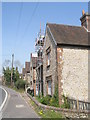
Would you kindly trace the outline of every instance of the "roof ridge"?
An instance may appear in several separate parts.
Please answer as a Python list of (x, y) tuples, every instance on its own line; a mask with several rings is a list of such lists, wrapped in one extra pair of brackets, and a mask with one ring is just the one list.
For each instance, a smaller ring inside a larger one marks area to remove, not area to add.
[(52, 23), (47, 23), (47, 25), (51, 24), (52, 25), (59, 25), (71, 27), (77, 27), (81, 28), (83, 26), (72, 25), (64, 24)]

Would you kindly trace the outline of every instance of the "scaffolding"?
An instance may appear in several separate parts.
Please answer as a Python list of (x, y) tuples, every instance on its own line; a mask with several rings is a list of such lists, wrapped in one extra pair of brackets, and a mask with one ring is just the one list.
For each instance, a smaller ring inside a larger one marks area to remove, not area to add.
[(43, 49), (45, 37), (41, 32), (41, 28), (40, 27), (40, 31), (38, 35), (38, 36), (35, 41), (35, 52), (37, 52), (37, 57), (36, 70), (36, 95), (42, 95), (43, 93), (43, 58), (42, 53), (43, 55)]

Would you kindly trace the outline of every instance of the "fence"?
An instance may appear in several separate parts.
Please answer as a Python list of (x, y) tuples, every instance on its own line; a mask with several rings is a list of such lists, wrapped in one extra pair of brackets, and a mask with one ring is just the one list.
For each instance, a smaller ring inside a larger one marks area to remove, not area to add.
[(68, 98), (68, 102), (70, 103), (70, 107), (71, 109), (84, 110), (90, 110), (90, 102), (88, 102), (77, 100), (72, 99)]

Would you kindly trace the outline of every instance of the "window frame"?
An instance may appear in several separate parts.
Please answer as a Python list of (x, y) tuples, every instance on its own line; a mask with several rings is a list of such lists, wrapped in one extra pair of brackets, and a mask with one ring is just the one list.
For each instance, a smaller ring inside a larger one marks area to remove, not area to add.
[(46, 51), (46, 63), (47, 67), (50, 67), (50, 64), (51, 60), (50, 62), (51, 55), (50, 57), (51, 47), (49, 46)]
[(52, 96), (52, 81), (50, 79), (47, 83), (48, 85), (47, 94)]

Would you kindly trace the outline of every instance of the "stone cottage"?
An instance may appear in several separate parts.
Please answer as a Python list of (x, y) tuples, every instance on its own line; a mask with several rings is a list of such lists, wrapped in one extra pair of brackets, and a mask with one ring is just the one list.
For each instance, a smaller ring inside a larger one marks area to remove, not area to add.
[(36, 72), (37, 58), (37, 53), (31, 53), (30, 60), (30, 89), (32, 90), (33, 88), (34, 92), (34, 97), (36, 94)]
[[(38, 36), (36, 40), (36, 44), (35, 43), (36, 51), (37, 51), (37, 65), (36, 65), (36, 94), (38, 97), (39, 95), (43, 95), (43, 45), (44, 45), (44, 40), (45, 38), (43, 34), (42, 35), (40, 31)], [(41, 31), (41, 30), (40, 30)]]
[(61, 105), (63, 102), (62, 96), (63, 94), (69, 98), (75, 100), (83, 101), (86, 102), (86, 101), (89, 102), (88, 99), (88, 57), (88, 53), (90, 49), (90, 45), (88, 37), (89, 32), (90, 28), (89, 26), (90, 18), (90, 14), (86, 13), (83, 10), (82, 15), (81, 19), (80, 17), (81, 22), (81, 26), (73, 26), (67, 25), (55, 24), (47, 23), (46, 27), (45, 42), (43, 50), (43, 82), (44, 96), (49, 95), (53, 96), (53, 95), (55, 92), (55, 86), (58, 85), (59, 104)]
[(30, 62), (25, 62), (25, 68), (22, 69), (22, 78), (26, 81), (28, 82), (26, 83), (30, 83)]
[(30, 83), (30, 62), (25, 62), (25, 78), (28, 83)]

